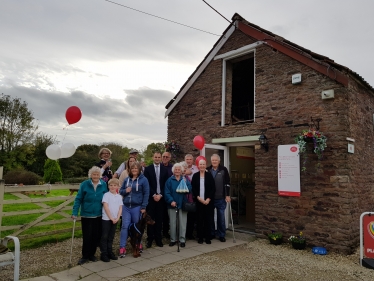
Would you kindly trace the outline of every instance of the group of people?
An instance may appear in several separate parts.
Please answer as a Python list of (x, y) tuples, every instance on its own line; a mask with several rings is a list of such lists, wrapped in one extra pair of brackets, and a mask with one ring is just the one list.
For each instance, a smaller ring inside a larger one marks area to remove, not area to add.
[[(154, 152), (152, 165), (145, 167), (137, 161), (137, 151), (131, 149), (129, 159), (121, 165), (114, 174), (110, 169), (112, 164), (110, 160), (111, 152), (108, 148), (102, 148), (99, 153), (100, 162), (91, 168), (88, 173), (89, 179), (81, 183), (80, 187), (73, 206), (72, 218), (76, 219), (80, 210), (83, 238), (82, 257), (77, 264), (83, 264), (89, 261), (97, 261), (95, 255), (97, 246), (100, 246), (101, 255), (100, 259), (105, 262), (118, 259), (113, 250), (113, 242), (118, 222), (122, 216), (119, 257), (125, 257), (129, 224), (138, 222), (144, 212), (150, 215), (156, 224), (147, 226), (147, 240), (146, 247), (152, 247), (153, 241), (159, 247), (163, 247), (162, 237), (170, 238), (169, 246), (173, 246), (179, 241), (181, 248), (185, 247), (186, 239), (196, 239), (193, 235), (196, 224), (197, 239), (199, 244), (211, 244), (211, 240), (217, 237), (221, 242), (225, 242), (226, 226), (224, 213), (226, 208), (226, 203), (230, 201), (230, 178), (227, 168), (220, 164), (220, 156), (216, 154), (211, 155), (211, 164), (208, 168), (205, 160), (200, 160), (197, 166), (193, 165), (193, 157), (190, 153), (186, 155), (184, 161), (173, 165), (170, 162), (172, 155), (168, 152)], [(183, 209), (184, 202), (196, 202), (196, 212), (188, 212)], [(182, 180), (188, 189), (188, 193), (177, 192)], [(214, 220), (214, 208), (217, 215), (216, 228)]]

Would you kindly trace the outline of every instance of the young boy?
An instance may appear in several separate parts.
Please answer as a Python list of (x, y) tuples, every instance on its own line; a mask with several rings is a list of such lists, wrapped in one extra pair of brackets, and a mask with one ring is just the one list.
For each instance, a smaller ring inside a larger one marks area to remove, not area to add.
[(111, 258), (113, 261), (118, 259), (113, 252), (112, 246), (116, 228), (121, 214), (122, 214), (122, 207), (123, 203), (121, 195), (117, 193), (119, 186), (119, 180), (115, 178), (111, 178), (108, 183), (109, 187), (109, 192), (105, 193), (102, 200), (103, 205), (102, 212), (102, 232), (100, 249), (101, 251), (101, 260), (104, 262), (109, 262)]

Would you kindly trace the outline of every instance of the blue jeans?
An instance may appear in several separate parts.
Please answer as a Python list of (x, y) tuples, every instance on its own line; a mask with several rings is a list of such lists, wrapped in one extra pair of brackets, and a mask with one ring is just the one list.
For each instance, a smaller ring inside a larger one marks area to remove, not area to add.
[(226, 199), (214, 199), (214, 207), (217, 211), (217, 231), (215, 231), (214, 217), (213, 216), (213, 221), (211, 225), (211, 232), (212, 236), (218, 235), (218, 237), (225, 237), (226, 230), (225, 217), (225, 211), (227, 204), (225, 200)]
[(140, 214), (141, 206), (136, 207), (132, 208), (129, 208), (124, 205), (122, 209), (122, 223), (120, 239), (120, 247), (126, 247), (128, 235), (128, 229), (130, 224), (132, 223), (136, 223), (138, 222), (140, 218)]

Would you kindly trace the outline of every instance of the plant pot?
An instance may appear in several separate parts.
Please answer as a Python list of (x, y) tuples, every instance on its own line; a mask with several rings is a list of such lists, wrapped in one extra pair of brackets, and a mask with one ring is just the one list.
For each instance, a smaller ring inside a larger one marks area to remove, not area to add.
[(305, 249), (306, 245), (306, 242), (303, 243), (291, 242), (292, 244), (292, 246), (294, 249), (301, 250)]
[(282, 238), (276, 238), (275, 240), (271, 238), (269, 238), (270, 244), (277, 245), (279, 245), (283, 243), (283, 242)]

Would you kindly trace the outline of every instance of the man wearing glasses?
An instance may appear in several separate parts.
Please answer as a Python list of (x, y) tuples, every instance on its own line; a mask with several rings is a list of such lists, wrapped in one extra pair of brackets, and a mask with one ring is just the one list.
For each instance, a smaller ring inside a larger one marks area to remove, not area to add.
[[(169, 231), (169, 221), (168, 210), (166, 202), (165, 202), (164, 206), (163, 217), (163, 236), (166, 238), (170, 238)], [(172, 170), (173, 165), (170, 163), (171, 159), (171, 153), (169, 152), (164, 152), (162, 155), (162, 162), (163, 166), (167, 169), (168, 177), (168, 178), (172, 176), (173, 175)]]

